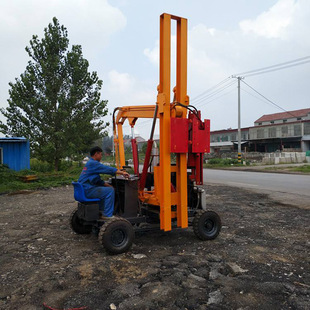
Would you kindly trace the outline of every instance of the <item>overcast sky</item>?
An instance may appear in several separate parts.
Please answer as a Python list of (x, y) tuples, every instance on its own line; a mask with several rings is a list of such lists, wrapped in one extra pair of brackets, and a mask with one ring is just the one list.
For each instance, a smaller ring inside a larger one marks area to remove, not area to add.
[[(231, 84), (229, 80), (218, 88), (219, 92), (202, 100), (194, 98), (234, 74), (274, 65), (305, 57), (310, 55), (310, 0), (159, 0), (155, 1), (131, 0), (0, 0), (0, 40), (1, 44), (0, 107), (7, 107), (9, 83), (24, 72), (29, 59), (25, 49), (34, 34), (42, 38), (44, 29), (52, 20), (54, 16), (67, 28), (70, 44), (82, 44), (84, 57), (90, 62), (90, 70), (97, 71), (104, 84), (102, 91), (102, 99), (108, 99), (110, 113), (117, 106), (147, 104), (154, 104), (156, 100), (158, 80), (158, 63), (159, 17), (163, 12), (188, 18), (188, 95), (202, 112), (203, 118), (211, 118), (211, 130), (236, 128), (238, 123), (237, 112), (237, 83), (225, 88)], [(310, 75), (310, 62), (302, 65), (251, 77), (246, 77), (244, 81), (271, 101), (288, 111), (310, 107), (309, 101), (310, 93), (309, 81)], [(253, 126), (254, 121), (264, 114), (283, 112), (262, 98), (245, 84), (241, 82), (241, 127)], [(150, 122), (141, 121), (137, 123), (137, 132), (147, 139)]]

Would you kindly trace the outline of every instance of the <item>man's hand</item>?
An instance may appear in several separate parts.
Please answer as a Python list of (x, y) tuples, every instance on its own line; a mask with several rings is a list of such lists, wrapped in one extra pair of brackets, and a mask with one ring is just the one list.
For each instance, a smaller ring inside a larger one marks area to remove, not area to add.
[(125, 171), (124, 170), (122, 175), (127, 179), (130, 177), (128, 173), (128, 172)]
[(124, 170), (117, 170), (117, 172), (116, 173), (121, 175), (125, 177), (127, 180), (129, 177), (128, 171), (127, 173), (125, 170)]

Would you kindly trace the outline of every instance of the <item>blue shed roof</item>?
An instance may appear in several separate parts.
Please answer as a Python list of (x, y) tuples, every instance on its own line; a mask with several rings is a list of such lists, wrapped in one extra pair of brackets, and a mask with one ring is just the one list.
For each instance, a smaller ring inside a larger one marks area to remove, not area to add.
[(0, 137), (0, 141), (3, 142), (23, 142), (28, 140), (24, 137)]

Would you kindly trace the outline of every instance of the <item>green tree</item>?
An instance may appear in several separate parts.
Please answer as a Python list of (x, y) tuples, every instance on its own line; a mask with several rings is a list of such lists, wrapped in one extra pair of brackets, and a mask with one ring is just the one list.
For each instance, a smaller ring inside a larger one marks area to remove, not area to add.
[(102, 81), (98, 77), (96, 72), (88, 73), (89, 62), (83, 58), (81, 45), (73, 45), (70, 51), (67, 29), (54, 17), (52, 22), (44, 30), (44, 36), (40, 41), (35, 34), (30, 42), (30, 47), (26, 47), (26, 51), (31, 59), (28, 63), (25, 72), (21, 74), (20, 78), (16, 78), (14, 83), (10, 82), (9, 98), (8, 102), (9, 106), (5, 109), (1, 109), (2, 114), (6, 117), (6, 123), (0, 122), (0, 131), (8, 136), (24, 136), (30, 140), (32, 153), (38, 158), (54, 164), (56, 170), (58, 170), (61, 159), (67, 157), (74, 158), (86, 152), (94, 141), (104, 135), (104, 130), (108, 124), (102, 122), (102, 117), (107, 114), (106, 101), (100, 99), (100, 91), (102, 87)]

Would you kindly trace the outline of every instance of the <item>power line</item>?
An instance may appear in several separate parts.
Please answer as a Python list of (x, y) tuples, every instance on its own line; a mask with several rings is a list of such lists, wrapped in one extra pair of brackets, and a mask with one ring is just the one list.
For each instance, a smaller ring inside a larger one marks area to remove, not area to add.
[(266, 102), (263, 98), (256, 96), (253, 94), (249, 92), (244, 89), (241, 89), (242, 92), (245, 92), (255, 98), (265, 103), (268, 103), (269, 105), (269, 102)]
[(204, 92), (193, 99), (192, 98), (191, 102), (199, 102), (212, 95), (214, 92), (215, 94), (219, 92), (223, 89), (225, 89), (228, 85), (232, 83), (230, 77), (227, 78), (221, 82), (212, 87), (205, 91)]
[(195, 97), (191, 100), (192, 102), (198, 100), (198, 98), (204, 95), (214, 89), (225, 83), (231, 78), (229, 77), (225, 79), (220, 82), (214, 86), (213, 86), (200, 94)]
[(223, 97), (235, 91), (235, 89), (233, 89), (225, 93), (220, 95), (220, 96), (217, 97), (205, 102), (203, 106), (202, 108), (201, 106), (201, 111), (204, 111), (202, 110), (206, 107), (205, 106), (216, 100), (218, 100), (218, 99)]
[[(242, 88), (241, 91), (246, 93), (250, 95), (258, 100), (259, 100), (263, 102), (272, 105), (270, 106), (274, 106), (274, 105), (270, 103), (271, 102), (265, 100), (265, 98), (256, 96), (253, 94), (249, 92)], [(281, 109), (288, 113), (290, 113), (285, 110), (286, 109)]]
[(294, 115), (290, 112), (286, 110), (266, 97), (256, 90), (251, 86), (248, 84), (243, 80), (241, 81), (245, 84), (256, 93), (262, 97), (273, 105), (277, 107), (279, 109), (293, 116), (293, 117), (297, 117)]
[(208, 101), (204, 103), (206, 105), (210, 103), (215, 100), (216, 100), (232, 92), (236, 90), (234, 89), (231, 90), (219, 96)]
[(308, 63), (310, 63), (310, 60), (302, 62), (296, 64), (288, 65), (287, 66), (274, 69), (267, 70), (262, 72), (255, 73), (244, 76), (246, 77), (254, 76), (256, 75), (272, 72), (281, 70), (296, 66)]
[(310, 62), (310, 56), (306, 56), (306, 57), (299, 58), (294, 60), (270, 66), (252, 70), (250, 71), (243, 72), (236, 74), (232, 75), (232, 77), (240, 76), (247, 77), (262, 74), (280, 70), (308, 63)]
[[(200, 106), (203, 102), (211, 97), (212, 97), (223, 91), (236, 83), (235, 79), (234, 81), (232, 81), (226, 85), (222, 86), (221, 88), (214, 91), (209, 94), (206, 94), (206, 95), (195, 102), (194, 101), (195, 106)], [(192, 100), (191, 102), (193, 103)]]

